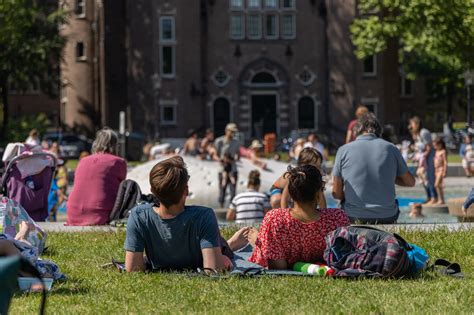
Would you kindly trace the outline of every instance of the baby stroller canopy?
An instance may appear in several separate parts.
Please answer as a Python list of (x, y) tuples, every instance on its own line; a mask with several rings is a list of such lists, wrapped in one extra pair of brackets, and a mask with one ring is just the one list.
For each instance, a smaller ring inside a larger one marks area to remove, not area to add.
[(48, 215), (48, 196), (57, 164), (57, 158), (52, 154), (47, 152), (43, 152), (38, 148), (29, 149), (28, 147), (21, 144), (9, 144), (2, 159), (7, 165), (2, 180), (1, 188), (2, 194), (18, 202), (27, 212), (34, 221), (44, 221)]

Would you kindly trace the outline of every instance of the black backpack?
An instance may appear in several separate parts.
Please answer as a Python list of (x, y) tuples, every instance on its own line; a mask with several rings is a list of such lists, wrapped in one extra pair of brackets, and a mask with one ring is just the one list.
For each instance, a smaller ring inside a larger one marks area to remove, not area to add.
[(130, 210), (136, 206), (142, 203), (152, 203), (158, 206), (159, 202), (152, 194), (147, 195), (143, 195), (139, 186), (137, 182), (127, 179), (122, 181), (119, 187), (113, 209), (109, 216), (109, 220), (110, 222), (128, 218)]

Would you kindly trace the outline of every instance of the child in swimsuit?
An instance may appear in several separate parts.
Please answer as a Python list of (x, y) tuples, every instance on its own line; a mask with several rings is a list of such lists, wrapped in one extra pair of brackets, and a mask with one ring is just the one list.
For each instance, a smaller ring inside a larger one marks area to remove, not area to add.
[(435, 187), (437, 191), (439, 197), (438, 204), (445, 204), (444, 195), (443, 185), (443, 181), (446, 176), (447, 168), (447, 158), (446, 147), (445, 142), (441, 139), (436, 139), (434, 142), (434, 147), (436, 151), (434, 159), (435, 171)]

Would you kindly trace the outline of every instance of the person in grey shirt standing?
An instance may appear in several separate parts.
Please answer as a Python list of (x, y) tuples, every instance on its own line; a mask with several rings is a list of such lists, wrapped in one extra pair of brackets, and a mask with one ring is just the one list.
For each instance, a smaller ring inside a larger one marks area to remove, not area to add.
[(225, 135), (216, 139), (215, 144), (217, 155), (219, 157), (221, 165), (221, 169), (218, 176), (219, 184), (219, 195), (218, 200), (220, 204), (221, 208), (223, 208), (228, 185), (230, 188), (230, 201), (235, 197), (238, 177), (238, 172), (236, 162), (240, 157), (240, 143), (233, 137), (238, 131), (237, 125), (233, 123), (226, 124)]
[(415, 180), (408, 168), (399, 150), (392, 144), (380, 138), (382, 127), (373, 113), (369, 113), (358, 119), (358, 136), (355, 141), (340, 147), (337, 153), (333, 171), (333, 194), (334, 198), (341, 200), (341, 204), (352, 222), (371, 224), (385, 224), (396, 223), (399, 215), (398, 204), (396, 200), (395, 184), (411, 187), (415, 185)]

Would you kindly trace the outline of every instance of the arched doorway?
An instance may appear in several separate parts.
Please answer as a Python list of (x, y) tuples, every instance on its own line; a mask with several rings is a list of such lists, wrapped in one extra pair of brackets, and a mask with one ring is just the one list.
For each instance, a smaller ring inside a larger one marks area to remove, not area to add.
[(314, 100), (310, 97), (306, 96), (299, 99), (298, 104), (298, 128), (301, 129), (314, 129), (315, 127), (315, 105)]
[(223, 97), (219, 97), (214, 101), (213, 110), (213, 121), (214, 131), (216, 136), (220, 136), (224, 134), (225, 127), (230, 121), (230, 105), (229, 100)]
[(241, 129), (246, 138), (261, 138), (267, 133), (286, 134), (289, 129), (289, 114), (290, 108), (288, 103), (289, 99), (288, 83), (290, 80), (287, 70), (282, 65), (265, 57), (262, 57), (246, 65), (241, 72), (238, 79), (239, 85), (239, 103), (236, 112), (238, 116), (236, 120), (241, 124)]

